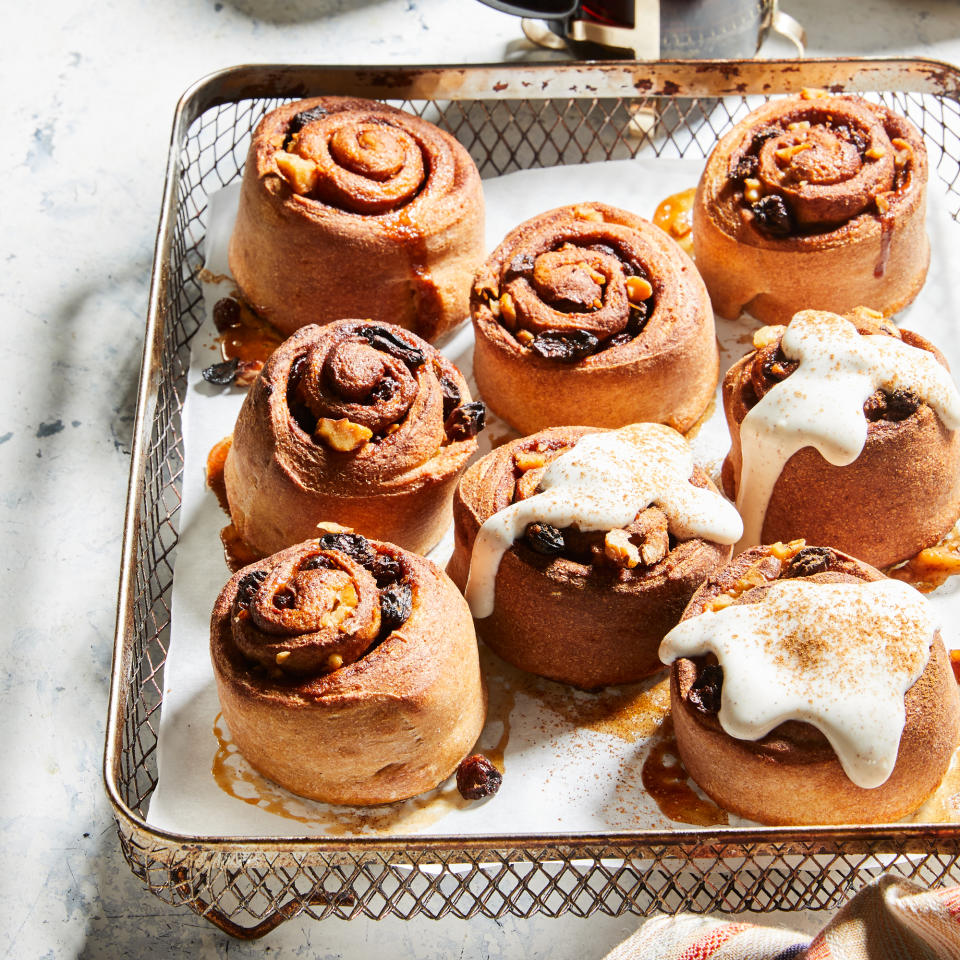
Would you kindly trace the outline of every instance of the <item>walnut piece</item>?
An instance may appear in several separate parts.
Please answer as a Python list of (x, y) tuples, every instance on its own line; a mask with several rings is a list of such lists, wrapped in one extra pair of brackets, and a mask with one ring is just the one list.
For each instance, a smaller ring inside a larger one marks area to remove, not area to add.
[(341, 452), (350, 452), (358, 449), (372, 438), (373, 433), (369, 428), (353, 422), (346, 418), (335, 420), (320, 418), (317, 423), (313, 436), (323, 441), (334, 450)]
[(609, 560), (618, 566), (631, 569), (640, 564), (642, 558), (639, 549), (631, 542), (628, 532), (622, 529), (617, 529), (606, 532), (604, 543), (604, 553)]
[(754, 332), (752, 340), (755, 349), (760, 350), (774, 343), (780, 339), (787, 328), (783, 325), (768, 325), (760, 328)]
[(274, 157), (278, 170), (297, 195), (305, 195), (310, 193), (315, 186), (317, 175), (317, 167), (314, 161), (283, 151), (278, 151)]

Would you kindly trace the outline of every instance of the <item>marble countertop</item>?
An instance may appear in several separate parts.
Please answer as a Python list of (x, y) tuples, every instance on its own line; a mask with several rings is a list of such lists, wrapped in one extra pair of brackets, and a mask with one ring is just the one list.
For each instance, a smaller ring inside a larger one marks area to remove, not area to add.
[[(174, 104), (188, 84), (217, 69), (244, 62), (392, 63), (481, 62), (530, 57), (516, 20), (468, 0), (218, 0), (105, 0), (94, 5), (55, 1), (8, 6), (0, 63), (6, 136), (0, 181), (0, 279), (4, 319), (0, 331), (6, 373), (0, 385), (0, 551), (3, 565), (4, 660), (0, 690), (4, 788), (0, 793), (0, 831), (5, 867), (0, 873), (0, 952), (5, 957), (141, 958), (151, 952), (164, 956), (364, 957), (383, 953), (427, 959), (454, 956), (599, 957), (637, 926), (636, 918), (370, 921), (290, 921), (259, 944), (237, 944), (185, 909), (173, 909), (149, 894), (123, 860), (100, 776), (122, 521), (150, 269)], [(784, 8), (807, 26), (810, 53), (822, 55), (917, 55), (960, 62), (960, 5), (953, 1), (865, 0), (784, 0)], [(792, 915), (776, 921), (815, 930), (823, 915)], [(762, 55), (791, 55), (789, 45), (771, 39)]]

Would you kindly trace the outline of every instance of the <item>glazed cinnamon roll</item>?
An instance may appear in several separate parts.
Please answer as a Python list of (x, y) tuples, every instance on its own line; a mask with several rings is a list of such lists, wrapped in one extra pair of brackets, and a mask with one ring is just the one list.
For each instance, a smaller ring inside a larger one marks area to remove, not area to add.
[(585, 689), (636, 681), (662, 668), (656, 651), (665, 632), (674, 625), (697, 586), (726, 562), (741, 531), (739, 516), (694, 464), (685, 438), (664, 425), (639, 423), (612, 432), (585, 427), (555, 427), (501, 446), (467, 469), (454, 500), (455, 548), (447, 572), (466, 593), (481, 638), (504, 659), (525, 670)]
[(476, 741), (485, 720), (485, 693), (480, 675), (476, 640), (467, 606), (449, 579), (429, 561), (396, 547), (350, 534), (332, 534), (294, 546), (243, 569), (231, 578), (216, 601), (211, 622), (211, 656), (223, 713), (239, 750), (253, 767), (293, 793), (330, 803), (373, 804), (401, 800), (433, 788), (452, 773)]
[(814, 311), (799, 312), (787, 327), (766, 327), (754, 336), (758, 349), (737, 362), (723, 378), (723, 399), (732, 447), (723, 468), (723, 484), (744, 518), (743, 546), (801, 537), (811, 542), (828, 543), (880, 567), (903, 561), (946, 535), (960, 515), (960, 397), (940, 352), (920, 335), (896, 327), (870, 311), (860, 310), (850, 318)]
[(697, 190), (693, 215), (694, 257), (719, 315), (734, 319), (745, 309), (765, 323), (784, 323), (797, 311), (806, 307), (844, 313), (866, 303), (888, 316), (912, 302), (924, 283), (930, 255), (925, 226), (927, 159), (922, 136), (910, 122), (880, 106), (858, 98), (807, 92), (804, 96), (773, 100), (753, 112), (720, 140), (708, 160)]
[(268, 114), (256, 128), (247, 158), (236, 224), (229, 247), (230, 269), (247, 302), (285, 335), (309, 323), (325, 323), (348, 315), (398, 324), (433, 342), (467, 316), (470, 279), (483, 257), (484, 206), (479, 174), (467, 151), (452, 137), (430, 123), (381, 103), (354, 98), (324, 97), (290, 103)]
[(876, 569), (839, 551), (798, 542), (750, 548), (697, 590), (679, 625), (665, 637), (660, 653), (671, 664), (671, 707), (679, 751), (688, 773), (710, 797), (730, 812), (767, 824), (831, 824), (893, 821), (913, 811), (937, 788), (952, 759), (960, 730), (960, 701), (949, 658), (927, 601), (908, 585), (884, 578)]
[(552, 210), (523, 223), (508, 235), (477, 274), (471, 296), (471, 313), (475, 330), (474, 371), (478, 388), (493, 411), (523, 434), (570, 422), (612, 428), (639, 421), (662, 422), (684, 432), (694, 424), (712, 398), (719, 369), (712, 311), (706, 289), (687, 255), (660, 229), (633, 214), (600, 203), (585, 203)]
[(439, 541), (449, 523), (454, 485), (477, 446), (476, 435), (484, 423), (484, 404), (472, 401), (465, 379), (448, 360), (422, 340), (398, 327), (358, 320), (341, 320), (325, 326), (303, 327), (275, 351), (246, 396), (234, 430), (233, 441), (223, 469), (231, 518), (245, 544), (263, 556), (315, 535), (318, 522), (332, 521), (423, 554)]

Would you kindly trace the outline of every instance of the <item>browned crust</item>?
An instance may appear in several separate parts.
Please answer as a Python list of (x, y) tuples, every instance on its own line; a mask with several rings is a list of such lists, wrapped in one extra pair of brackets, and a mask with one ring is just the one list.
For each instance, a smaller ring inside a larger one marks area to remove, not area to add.
[[(539, 556), (522, 543), (515, 544), (502, 558), (495, 585), (495, 606), (492, 616), (475, 621), (478, 636), (502, 658), (529, 672), (585, 689), (637, 681), (664, 669), (657, 653), (661, 639), (676, 623), (697, 586), (729, 559), (732, 548), (702, 540), (680, 542), (660, 563), (648, 568), (637, 568), (619, 581), (616, 574), (564, 559)], [(455, 546), (447, 571), (461, 589), (465, 588), (473, 544), (481, 525), (492, 512), (488, 494), (500, 472), (510, 468), (514, 450), (537, 439), (575, 440), (597, 428), (556, 427), (502, 446), (467, 469), (454, 497)], [(706, 477), (696, 473), (701, 482), (712, 487)]]
[[(930, 407), (923, 403), (910, 417), (898, 422), (882, 420), (869, 422), (865, 449), (854, 463), (840, 467), (828, 463), (812, 446), (801, 450), (788, 459), (774, 488), (762, 530), (764, 543), (802, 538), (811, 543), (827, 543), (880, 568), (906, 560), (939, 540), (952, 528), (960, 513), (960, 433), (948, 430)], [(735, 500), (739, 485), (742, 461), (740, 425), (749, 409), (744, 398), (754, 351), (736, 362), (725, 375), (721, 389), (732, 446), (723, 466), (723, 485), (728, 496)], [(905, 343), (932, 352), (945, 367), (945, 358), (928, 340), (910, 331), (900, 331)]]
[(335, 671), (300, 683), (272, 681), (261, 672), (252, 670), (233, 642), (230, 627), (231, 610), (239, 581), (250, 570), (270, 566), (270, 557), (235, 574), (218, 597), (211, 619), (211, 656), (221, 705), (234, 742), (252, 767), (296, 794), (325, 802), (367, 805), (401, 800), (429, 790), (447, 778), (473, 746), (485, 722), (486, 696), (480, 673), (476, 639), (467, 605), (450, 580), (429, 561), (407, 552), (403, 562), (413, 586), (413, 608), (407, 621), (364, 657)]
[[(275, 351), (246, 396), (234, 430), (233, 441), (224, 466), (224, 476), (231, 517), (245, 543), (263, 556), (316, 535), (317, 523), (334, 521), (372, 538), (390, 541), (424, 554), (441, 539), (450, 522), (452, 498), (457, 479), (478, 446), (475, 437), (439, 446), (427, 418), (407, 417), (400, 430), (355, 454), (338, 453), (310, 439), (289, 415), (286, 394), (291, 366), (304, 352), (342, 328), (362, 325), (362, 321), (344, 320), (326, 327), (310, 326), (299, 330)], [(445, 374), (457, 383), (463, 403), (471, 401), (469, 390), (460, 372), (428, 344), (420, 342), (429, 362), (442, 363)]]
[[(677, 659), (671, 671), (671, 699), (673, 720), (680, 754), (687, 771), (704, 792), (724, 808), (746, 818), (770, 825), (797, 825), (892, 822), (912, 812), (937, 788), (948, 767), (960, 734), (960, 700), (948, 656), (938, 630), (925, 671), (905, 696), (906, 719), (894, 771), (886, 782), (874, 789), (859, 788), (847, 777), (826, 738), (812, 726), (798, 721), (787, 721), (757, 741), (738, 740), (723, 732), (716, 717), (694, 708), (686, 697), (698, 671), (694, 661)], [(707, 602), (739, 579), (751, 564), (770, 550), (760, 546), (741, 553), (728, 568), (697, 591), (682, 619), (699, 615)], [(850, 557), (842, 556), (845, 575), (868, 581), (884, 579), (878, 571)]]
[[(477, 275), (470, 304), (475, 333), (474, 370), (479, 390), (495, 413), (525, 435), (548, 427), (572, 422), (604, 427), (617, 427), (636, 422), (661, 422), (683, 432), (695, 423), (713, 396), (719, 369), (713, 316), (707, 291), (690, 259), (671, 238), (653, 224), (623, 210), (600, 203), (586, 203), (550, 210), (520, 225), (506, 237)], [(574, 216), (574, 211), (587, 209), (600, 213), (606, 222), (629, 227), (638, 232), (648, 253), (647, 267), (657, 295), (657, 306), (638, 337), (627, 343), (604, 350), (573, 364), (544, 360), (522, 346), (498, 321), (480, 295), (483, 285), (500, 274), (525, 236)]]
[[(479, 172), (466, 150), (452, 137), (426, 121), (376, 101), (321, 96), (288, 104), (266, 115), (254, 133), (244, 171), (237, 219), (229, 249), (230, 270), (245, 297), (258, 313), (287, 335), (308, 323), (326, 323), (347, 315), (398, 324), (432, 341), (459, 324), (467, 316), (470, 281), (484, 254), (484, 204)], [(330, 114), (351, 111), (360, 116), (379, 116), (412, 134), (435, 165), (442, 151), (451, 170), (448, 183), (431, 177), (414, 199), (398, 210), (376, 215), (352, 213), (294, 193), (272, 161), (292, 116), (321, 105)]]
[[(927, 158), (922, 136), (911, 123), (879, 106), (857, 101), (877, 113), (893, 137), (901, 137), (913, 147), (914, 162), (911, 186), (893, 199), (887, 228), (875, 210), (857, 215), (839, 227), (807, 235), (773, 237), (742, 217), (729, 196), (728, 175), (732, 158), (742, 150), (746, 136), (798, 105), (798, 97), (772, 100), (749, 115), (721, 139), (709, 157), (699, 183), (693, 209), (694, 256), (718, 315), (734, 319), (745, 309), (763, 323), (785, 323), (799, 309), (818, 309), (845, 313), (864, 303), (888, 316), (910, 304), (922, 288), (930, 261), (930, 248), (925, 229)], [(875, 269), (882, 256), (884, 228), (889, 230), (889, 250), (882, 276), (875, 276)]]

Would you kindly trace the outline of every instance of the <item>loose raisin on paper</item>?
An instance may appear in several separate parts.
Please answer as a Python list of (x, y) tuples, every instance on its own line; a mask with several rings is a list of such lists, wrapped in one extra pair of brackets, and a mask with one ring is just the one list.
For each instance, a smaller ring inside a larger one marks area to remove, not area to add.
[(236, 380), (239, 367), (239, 362), (238, 358), (233, 358), (214, 364), (202, 370), (202, 376), (205, 381), (214, 385), (221, 386), (226, 386), (231, 384)]
[(465, 758), (457, 768), (457, 787), (460, 795), (469, 800), (479, 800), (495, 795), (500, 788), (503, 778), (502, 774), (483, 754), (476, 754)]

